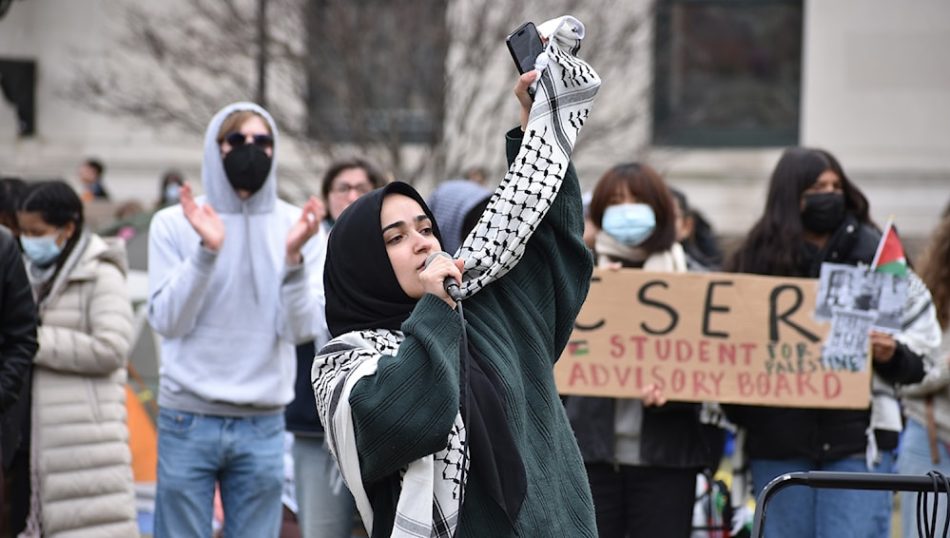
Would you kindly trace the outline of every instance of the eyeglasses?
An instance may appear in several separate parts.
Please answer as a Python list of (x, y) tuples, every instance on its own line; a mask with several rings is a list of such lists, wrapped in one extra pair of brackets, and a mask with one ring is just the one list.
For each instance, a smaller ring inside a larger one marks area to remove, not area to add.
[(360, 195), (366, 194), (372, 190), (372, 185), (369, 183), (363, 183), (351, 185), (344, 183), (339, 183), (331, 187), (330, 192), (334, 194), (344, 195), (352, 191), (354, 191)]
[(273, 147), (274, 140), (273, 136), (266, 134), (245, 135), (245, 134), (238, 132), (233, 132), (226, 135), (224, 139), (228, 144), (235, 148), (242, 146), (247, 142), (248, 137), (251, 137), (251, 143), (265, 149)]

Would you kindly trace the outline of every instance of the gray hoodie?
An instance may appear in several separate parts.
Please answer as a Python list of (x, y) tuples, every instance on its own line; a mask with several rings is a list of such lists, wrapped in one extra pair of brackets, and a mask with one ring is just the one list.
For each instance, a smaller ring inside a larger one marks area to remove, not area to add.
[[(162, 336), (159, 404), (164, 407), (195, 413), (240, 416), (278, 412), (293, 399), (296, 368), (294, 344), (324, 336), (325, 326), (321, 263), (325, 238), (315, 236), (303, 247), (304, 264), (289, 268), (285, 263), (286, 235), (302, 211), (277, 198), (276, 167), (279, 151), (277, 127), (269, 114), (253, 103), (235, 103), (219, 111), (212, 119), (205, 134), (202, 180), (206, 195), (195, 199), (198, 204), (211, 204), (225, 225), (225, 241), (217, 254), (200, 246), (200, 237), (188, 223), (179, 204), (159, 211), (151, 222), (149, 240), (149, 324)], [(266, 119), (274, 135), (274, 163), (262, 189), (243, 202), (228, 183), (216, 137), (224, 118), (236, 110), (253, 110)]]

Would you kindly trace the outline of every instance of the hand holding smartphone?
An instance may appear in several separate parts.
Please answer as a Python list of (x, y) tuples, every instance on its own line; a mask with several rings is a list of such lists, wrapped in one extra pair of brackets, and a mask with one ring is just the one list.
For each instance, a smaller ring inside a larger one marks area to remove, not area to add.
[[(519, 75), (534, 69), (535, 62), (537, 58), (544, 50), (544, 45), (536, 28), (532, 22), (527, 22), (511, 33), (506, 39), (506, 44), (518, 69)], [(533, 99), (534, 94), (533, 90), (529, 90), (529, 93)]]

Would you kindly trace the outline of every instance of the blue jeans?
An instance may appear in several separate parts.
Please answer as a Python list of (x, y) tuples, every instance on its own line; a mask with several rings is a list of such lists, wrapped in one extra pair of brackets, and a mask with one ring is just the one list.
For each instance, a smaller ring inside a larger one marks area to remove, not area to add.
[(274, 538), (278, 536), (282, 517), (281, 496), (283, 480), (283, 443), (284, 413), (263, 416), (235, 417), (200, 415), (161, 407), (158, 422), (158, 476), (155, 519), (155, 538), (211, 537), (212, 531), (214, 484), (219, 481), (224, 512), (224, 537)]
[(338, 470), (337, 465), (321, 437), (295, 436), (293, 449), (295, 484), (298, 507), (298, 518), (303, 538), (350, 538), (354, 524), (354, 501)]
[[(931, 470), (935, 469), (950, 477), (950, 455), (947, 444), (938, 440), (937, 446), (940, 461), (935, 466), (932, 462), (927, 431), (923, 425), (913, 419), (908, 419), (902, 438), (897, 463), (898, 473), (905, 474), (924, 475)], [(909, 492), (901, 492), (901, 510), (902, 532), (904, 537), (917, 537), (917, 493)], [(945, 496), (941, 493), (938, 497), (940, 505), (937, 511), (937, 534), (942, 533), (947, 506)], [(929, 497), (929, 508), (933, 511), (934, 497), (932, 493)]]
[[(823, 538), (889, 538), (893, 495), (891, 491), (869, 491), (818, 489), (801, 486), (791, 486), (774, 495), (768, 502), (764, 537), (769, 538), (787, 537), (792, 538), (808, 537)], [(840, 472), (868, 472), (867, 464), (862, 456), (820, 463), (806, 459), (769, 460), (759, 459), (750, 460), (754, 491), (757, 495), (775, 478), (785, 473), (818, 470)], [(893, 453), (881, 452), (881, 461), (870, 472), (893, 472)]]

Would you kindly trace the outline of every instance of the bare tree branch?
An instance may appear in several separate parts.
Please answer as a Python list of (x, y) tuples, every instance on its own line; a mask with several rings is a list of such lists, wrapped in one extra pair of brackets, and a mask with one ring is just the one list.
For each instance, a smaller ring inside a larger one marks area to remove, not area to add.
[[(643, 141), (632, 143), (630, 133), (642, 126), (649, 112), (632, 104), (641, 103), (652, 82), (646, 69), (630, 84), (631, 66), (649, 63), (643, 44), (652, 18), (652, 0), (642, 0), (633, 6), (620, 0), (531, 0), (499, 3), (487, 0), (363, 0), (268, 0), (267, 87), (269, 110), (277, 120), (285, 140), (298, 148), (313, 171), (341, 154), (358, 153), (376, 161), (400, 180), (437, 182), (474, 165), (485, 166), (498, 178), (505, 168), (500, 134), (516, 123), (517, 105), (511, 93), (516, 73), (504, 44), (505, 36), (524, 20), (541, 21), (555, 14), (572, 13), (590, 29), (582, 51), (606, 81), (601, 94), (610, 94), (610, 101), (629, 104), (594, 113), (579, 141), (579, 148), (629, 144), (630, 152), (642, 149)], [(173, 0), (166, 4), (132, 4), (123, 6), (125, 28), (109, 58), (77, 58), (77, 70), (65, 95), (89, 110), (200, 134), (210, 116), (224, 104), (257, 96), (257, 0)], [(432, 137), (423, 133), (434, 127)]]

